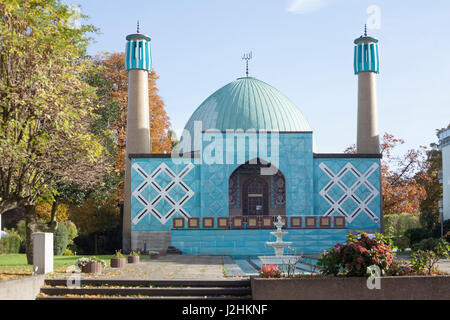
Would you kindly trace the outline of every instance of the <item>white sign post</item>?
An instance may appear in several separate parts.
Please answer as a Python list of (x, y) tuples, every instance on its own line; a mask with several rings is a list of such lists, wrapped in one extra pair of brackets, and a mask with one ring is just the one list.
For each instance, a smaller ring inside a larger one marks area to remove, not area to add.
[(33, 261), (34, 269), (36, 274), (44, 274), (48, 273), (53, 272), (53, 233), (35, 232), (37, 233), (33, 233)]

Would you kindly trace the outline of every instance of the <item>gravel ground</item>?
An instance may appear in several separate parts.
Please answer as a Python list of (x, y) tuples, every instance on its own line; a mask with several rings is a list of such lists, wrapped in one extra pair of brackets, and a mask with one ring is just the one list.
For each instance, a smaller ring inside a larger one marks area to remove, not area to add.
[[(225, 279), (224, 272), (223, 256), (193, 255), (168, 255), (153, 259), (141, 259), (140, 264), (128, 264), (122, 269), (106, 267), (100, 275), (92, 274), (82, 274), (82, 278), (123, 279), (140, 279), (144, 280), (161, 279)], [(65, 275), (59, 274), (55, 278), (66, 277)]]

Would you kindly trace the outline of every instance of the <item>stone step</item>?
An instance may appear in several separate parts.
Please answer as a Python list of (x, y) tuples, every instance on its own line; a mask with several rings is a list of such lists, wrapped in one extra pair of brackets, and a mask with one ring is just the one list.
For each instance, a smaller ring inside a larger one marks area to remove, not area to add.
[[(186, 280), (182, 279), (178, 280), (138, 280), (130, 279), (132, 280), (124, 279), (80, 279), (80, 285), (101, 286), (114, 286), (137, 287), (148, 287), (146, 288), (155, 287), (250, 287), (250, 280), (246, 279), (232, 280), (218, 280), (214, 279), (210, 280)], [(67, 279), (46, 279), (44, 283), (48, 286), (67, 286)]]
[(71, 297), (59, 296), (40, 296), (35, 299), (38, 300), (72, 300), (76, 301), (87, 300), (252, 300), (251, 294), (246, 296), (164, 296), (160, 297), (156, 296), (136, 297), (122, 296), (119, 297), (115, 296), (107, 296), (97, 297), (93, 296), (91, 297), (87, 296), (79, 297), (69, 296)]
[(45, 287), (40, 290), (41, 293), (52, 296), (58, 295), (62, 296), (67, 295), (91, 295), (124, 296), (157, 296), (161, 297), (172, 296), (225, 296), (229, 295), (236, 296), (243, 296), (251, 294), (250, 288), (225, 288), (215, 287), (193, 288), (188, 287), (178, 288), (109, 288), (105, 287), (89, 288)]
[(181, 256), (182, 252), (183, 251), (181, 251), (175, 247), (171, 246), (170, 245), (167, 249), (167, 254), (180, 254)]

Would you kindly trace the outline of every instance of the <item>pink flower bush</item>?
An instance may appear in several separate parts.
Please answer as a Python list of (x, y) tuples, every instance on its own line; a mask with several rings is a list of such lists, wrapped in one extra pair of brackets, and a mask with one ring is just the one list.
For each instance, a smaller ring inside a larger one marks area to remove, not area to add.
[(278, 268), (278, 265), (272, 265), (274, 264), (265, 265), (265, 263), (261, 269), (260, 270), (260, 274), (259, 272), (260, 277), (265, 278), (278, 278), (281, 276), (281, 272)]
[(317, 264), (323, 268), (323, 273), (336, 275), (340, 274), (350, 276), (367, 276), (367, 266), (376, 265), (384, 272), (391, 266), (394, 260), (393, 253), (388, 241), (380, 234), (376, 234), (372, 239), (367, 233), (359, 233), (356, 235), (348, 235), (346, 244), (339, 243), (334, 247), (323, 253)]

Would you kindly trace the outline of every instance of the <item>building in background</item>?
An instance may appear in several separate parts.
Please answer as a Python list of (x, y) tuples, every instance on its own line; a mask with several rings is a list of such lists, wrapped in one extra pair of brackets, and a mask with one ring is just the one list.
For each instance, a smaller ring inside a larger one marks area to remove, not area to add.
[(446, 220), (450, 219), (450, 129), (448, 129), (439, 134), (439, 139), (440, 141), (439, 146), (442, 152), (442, 178), (441, 182), (443, 185), (443, 197), (440, 203), (440, 208), (442, 217), (441, 218), (442, 222)]

